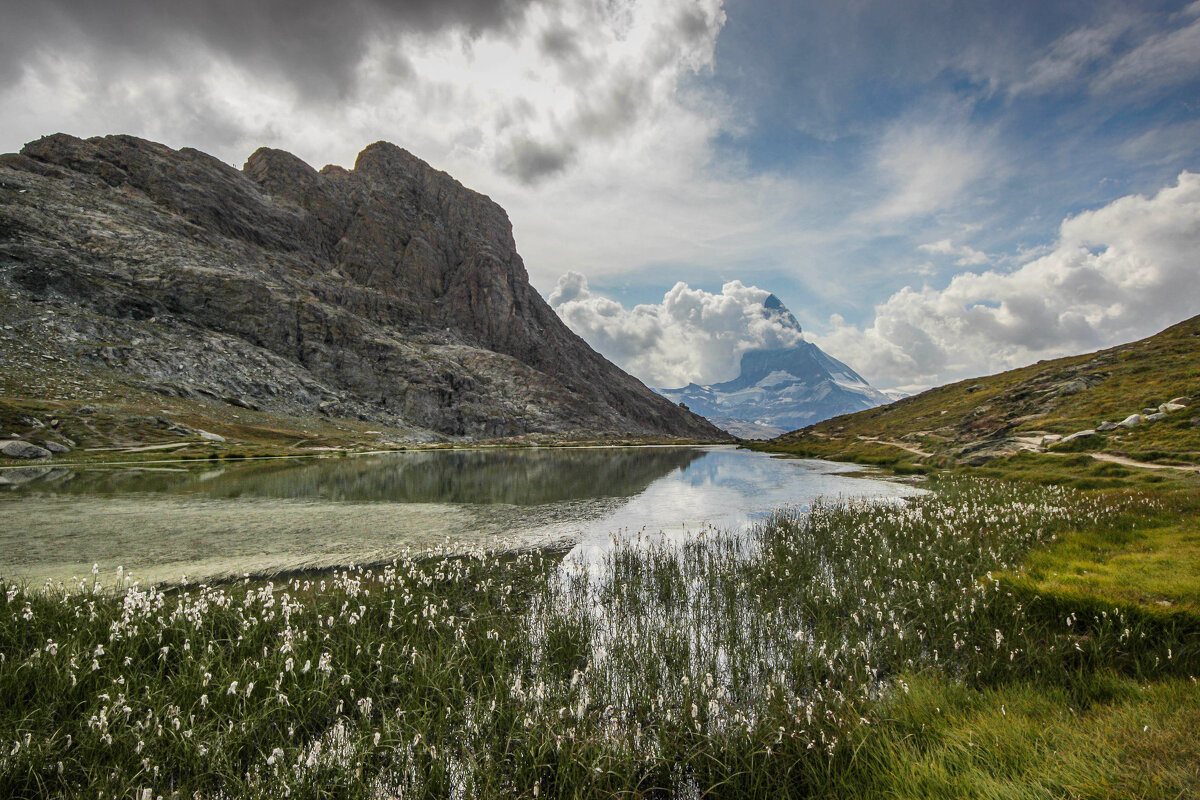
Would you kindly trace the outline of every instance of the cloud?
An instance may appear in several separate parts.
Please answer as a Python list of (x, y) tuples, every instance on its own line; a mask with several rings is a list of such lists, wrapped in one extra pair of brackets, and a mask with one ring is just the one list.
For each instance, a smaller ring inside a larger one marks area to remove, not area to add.
[(1153, 196), (1130, 195), (1063, 221), (1053, 248), (1011, 272), (963, 272), (942, 288), (904, 288), (876, 307), (872, 324), (860, 328), (834, 316), (829, 333), (810, 338), (832, 355), (851, 364), (874, 384), (887, 387), (918, 387), (1024, 365), (1038, 359), (1092, 350), (1143, 337), (1199, 312), (1200, 254), (1200, 174), (1183, 172), (1174, 186), (1167, 186)]
[[(563, 173), (588, 147), (635, 135), (661, 115), (680, 111), (676, 90), (683, 76), (711, 66), (716, 38), (725, 20), (720, 0), (639, 0), (617, 3), (598, 0), (520, 2), (489, 0), (351, 0), (347, 3), (215, 0), (211, 3), (129, 0), (101, 4), (72, 0), (49, 0), (8, 10), (0, 34), (0, 74), (8, 77), (0, 94), (6, 108), (24, 109), (5, 124), (4, 136), (33, 138), (57, 130), (136, 133), (209, 149), (236, 163), (259, 145), (280, 146), (316, 163), (352, 161), (357, 148), (380, 137), (471, 161), (525, 185)], [(238, 148), (188, 140), (191, 131), (170, 122), (185, 117), (204, 117), (221, 130), (216, 143), (237, 142)]]
[(934, 121), (903, 120), (891, 125), (880, 141), (875, 154), (875, 168), (885, 193), (881, 200), (866, 214), (866, 219), (874, 221), (897, 221), (931, 214), (950, 207), (970, 185), (999, 171), (1000, 160), (994, 150), (989, 133), (964, 123), (956, 124), (950, 121), (956, 112), (939, 112), (930, 116)]
[(950, 239), (943, 239), (935, 242), (919, 245), (918, 249), (924, 251), (942, 255), (956, 256), (955, 264), (961, 266), (975, 266), (988, 263), (990, 259), (986, 254), (967, 245), (954, 245)]
[(505, 26), (521, 17), (523, 4), (507, 0), (342, 0), (334, 4), (325, 0), (213, 0), (116, 0), (99, 3), (88, 0), (39, 0), (35, 3), (2, 1), (6, 33), (0, 33), (0, 77), (11, 78), (49, 54), (69, 52), (69, 47), (91, 50), (103, 57), (90, 65), (97, 71), (120, 60), (169, 69), (183, 66), (176, 56), (181, 43), (188, 49), (197, 46), (221, 58), (287, 78), (298, 93), (323, 97), (352, 90), (361, 56), (373, 39), (400, 34), (427, 34), (454, 27), (475, 34)]
[(1140, 91), (1194, 80), (1200, 67), (1200, 3), (1194, 3), (1177, 17), (1186, 24), (1171, 30), (1156, 32), (1148, 36), (1135, 47), (1122, 55), (1093, 85), (1093, 90), (1102, 93), (1118, 90)]
[(1014, 78), (1008, 86), (1009, 95), (1047, 94), (1084, 88), (1096, 95), (1110, 95), (1114, 93), (1142, 93), (1194, 80), (1200, 63), (1200, 3), (1193, 3), (1180, 12), (1166, 16), (1133, 9), (1111, 11), (1100, 23), (1083, 25), (1062, 35), (1050, 45), (1046, 54), (1029, 64), (1022, 77)]
[(1046, 54), (1031, 64), (1024, 79), (1017, 81), (1009, 88), (1010, 94), (1032, 93), (1037, 94), (1053, 92), (1074, 84), (1098, 64), (1110, 58), (1117, 46), (1119, 38), (1127, 33), (1135, 24), (1134, 18), (1126, 14), (1119, 14), (1095, 26), (1085, 26), (1069, 32), (1055, 41)]
[(766, 314), (763, 305), (771, 293), (738, 281), (726, 282), (719, 295), (692, 288), (681, 281), (668, 291), (660, 304), (641, 304), (627, 310), (619, 303), (589, 290), (586, 278), (575, 271), (562, 276), (547, 299), (567, 325), (605, 356), (652, 386), (674, 388), (692, 382), (708, 384), (729, 380), (738, 376), (742, 354), (749, 350), (790, 346), (801, 340), (800, 328), (789, 315)]

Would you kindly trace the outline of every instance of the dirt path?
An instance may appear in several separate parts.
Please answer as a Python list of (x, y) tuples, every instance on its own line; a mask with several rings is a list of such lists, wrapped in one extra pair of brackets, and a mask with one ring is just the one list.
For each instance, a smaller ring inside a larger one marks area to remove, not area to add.
[(1092, 458), (1102, 461), (1114, 463), (1126, 466), (1139, 467), (1149, 469), (1171, 469), (1194, 472), (1200, 472), (1200, 466), (1188, 465), (1172, 465), (1143, 462), (1138, 461), (1124, 457), (1103, 453), (1091, 453)]
[(899, 448), (920, 456), (930, 456), (932, 454), (915, 446), (900, 442), (859, 435), (857, 438), (863, 441), (867, 441)]

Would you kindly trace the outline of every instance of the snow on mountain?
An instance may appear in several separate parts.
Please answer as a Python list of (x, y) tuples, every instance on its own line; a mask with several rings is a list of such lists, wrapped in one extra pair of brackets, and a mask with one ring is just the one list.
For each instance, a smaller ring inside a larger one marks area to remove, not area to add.
[[(891, 402), (892, 398), (871, 386), (849, 366), (827, 355), (814, 344), (801, 340), (795, 346), (751, 351), (743, 353), (740, 375), (733, 380), (708, 386), (693, 384), (681, 388), (656, 390), (673, 401), (684, 405), (735, 435), (744, 438), (768, 438), (836, 416), (862, 410)], [(800, 325), (777, 297), (771, 295), (764, 302), (763, 314), (799, 332)]]

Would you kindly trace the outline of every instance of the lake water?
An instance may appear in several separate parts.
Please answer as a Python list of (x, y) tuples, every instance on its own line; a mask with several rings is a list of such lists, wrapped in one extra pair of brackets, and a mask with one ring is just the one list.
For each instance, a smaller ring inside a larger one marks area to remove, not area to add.
[(107, 584), (118, 567), (144, 583), (383, 562), (405, 552), (435, 547), (571, 545), (584, 556), (607, 548), (613, 534), (685, 536), (706, 528), (740, 530), (782, 506), (806, 505), (818, 497), (900, 498), (920, 491), (907, 484), (850, 476), (857, 467), (810, 460), (782, 459), (726, 446), (417, 451), (339, 458), (183, 463), (112, 468), (30, 467), (0, 472), (0, 578), (38, 582), (86, 576), (97, 563)]

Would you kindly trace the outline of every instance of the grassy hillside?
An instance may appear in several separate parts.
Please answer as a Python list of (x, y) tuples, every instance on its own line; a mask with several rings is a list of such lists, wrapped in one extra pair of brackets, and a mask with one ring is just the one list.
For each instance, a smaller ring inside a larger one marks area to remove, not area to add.
[[(1200, 638), (1200, 401), (1200, 316), (1143, 340), (1095, 353), (1042, 362), (1008, 372), (940, 387), (881, 408), (840, 417), (753, 446), (758, 449), (886, 466), (899, 473), (930, 473), (932, 488), (949, 472), (999, 480), (1003, 484), (1073, 487), (1098, 504), (1135, 504), (1140, 508), (1117, 525), (1109, 512), (1032, 550), (1014, 569), (989, 574), (1020, 609), (1049, 625), (1120, 616), (1147, 631), (1134, 652), (1143, 652), (1146, 642), (1172, 637), (1179, 645), (1165, 658), (1193, 657)], [(1200, 707), (1194, 671), (1152, 675), (1140, 668), (1093, 656), (1095, 628), (1081, 625), (1071, 646), (1081, 659), (1075, 667), (1056, 666), (981, 682), (926, 671), (908, 676), (910, 692), (896, 698), (862, 744), (834, 796), (1111, 798), (1190, 797), (1200, 792), (1200, 757), (1194, 745)], [(1178, 399), (1181, 406), (1155, 420), (1058, 443), (1056, 438), (1114, 423)], [(1056, 648), (1045, 639), (1029, 650), (1045, 655)]]
[[(883, 407), (834, 418), (772, 440), (766, 449), (879, 464), (921, 466), (977, 465), (1022, 452), (1090, 451), (1163, 464), (1200, 464), (1200, 406), (1190, 398), (1200, 399), (1200, 317), (1195, 317), (1146, 339), (1090, 354), (1045, 361), (1011, 371), (939, 387)], [(1161, 420), (1097, 434), (1064, 444), (1053, 444), (1053, 438), (1099, 427), (1103, 421), (1118, 422), (1181, 397), (1187, 398), (1187, 408), (1170, 412)]]

